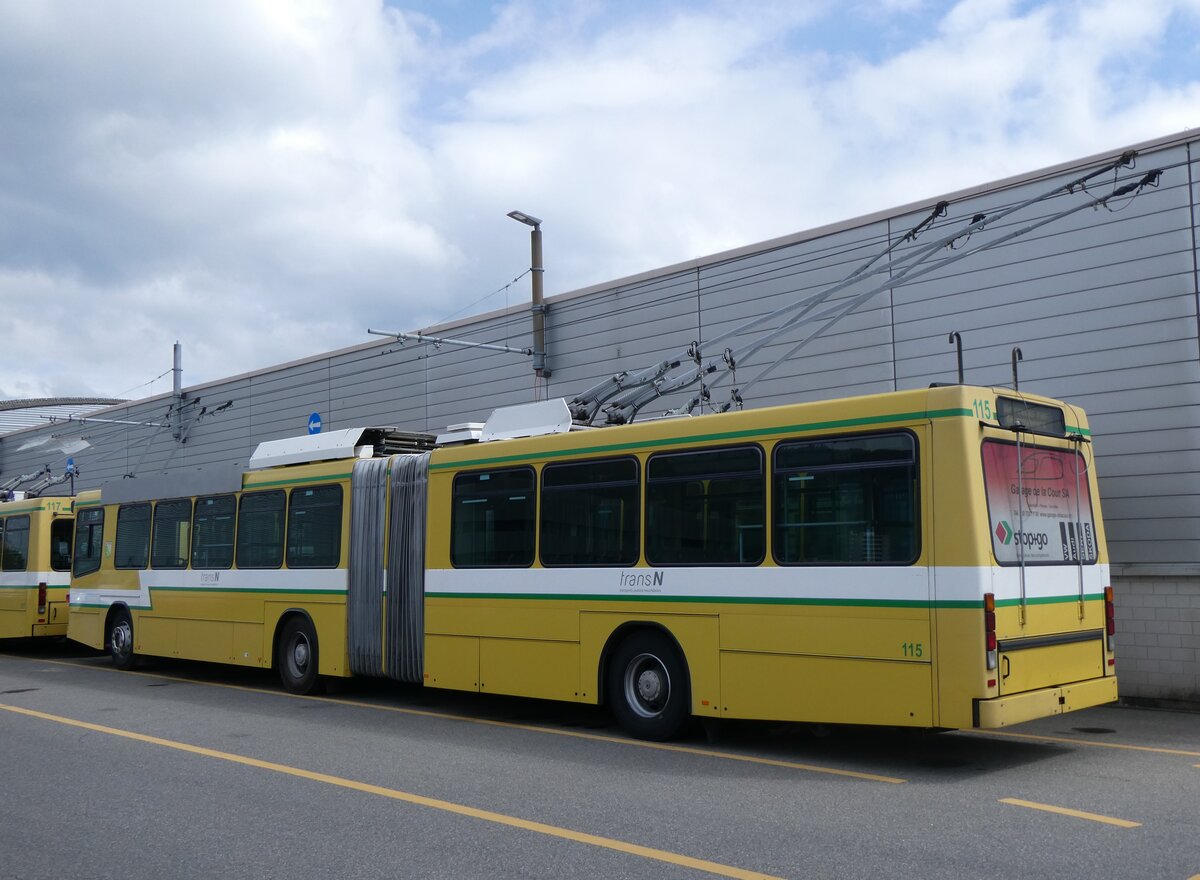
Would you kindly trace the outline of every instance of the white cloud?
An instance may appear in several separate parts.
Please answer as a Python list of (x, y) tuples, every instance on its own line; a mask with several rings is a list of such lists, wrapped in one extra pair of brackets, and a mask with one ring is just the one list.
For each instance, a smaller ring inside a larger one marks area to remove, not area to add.
[[(928, 3), (899, 0), (848, 7), (830, 2), (652, 6), (520, 1), (502, 5), (473, 27), (441, 18), (472, 7), (416, 12), (363, 0), (172, 5), (117, 2), (100, 5), (0, 0), (0, 146), (0, 314), (9, 343), (0, 364), (0, 396), (118, 392), (163, 371), (174, 339), (183, 341), (188, 382), (215, 378), (363, 340), (366, 327), (414, 328), (460, 308), (525, 268), (527, 237), (503, 213), (517, 207), (545, 218), (548, 291), (552, 293), (907, 202), (1200, 124), (1200, 53), (1164, 58), (1164, 48), (1200, 31), (1200, 0), (1133, 8), (1111, 0), (963, 0), (938, 17)], [(909, 35), (887, 52), (868, 42), (883, 32)]]

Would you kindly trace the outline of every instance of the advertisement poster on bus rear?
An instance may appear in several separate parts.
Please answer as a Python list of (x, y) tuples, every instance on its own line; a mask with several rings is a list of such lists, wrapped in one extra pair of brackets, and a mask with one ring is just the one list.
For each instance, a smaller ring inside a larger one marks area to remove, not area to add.
[(1075, 452), (989, 441), (983, 444), (983, 463), (994, 554), (1000, 564), (1062, 564), (1095, 563), (1097, 556), (1097, 540), (1084, 460)]

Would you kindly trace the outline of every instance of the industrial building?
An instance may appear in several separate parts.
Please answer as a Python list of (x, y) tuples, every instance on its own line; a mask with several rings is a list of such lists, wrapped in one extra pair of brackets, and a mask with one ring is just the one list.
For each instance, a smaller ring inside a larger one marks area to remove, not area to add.
[[(532, 318), (528, 303), (421, 330), (444, 343), (387, 338), (101, 410), (85, 420), (25, 428), (0, 437), (0, 481), (42, 467), (65, 468), (69, 448), (79, 490), (131, 477), (247, 460), (258, 442), (305, 433), (315, 414), (324, 430), (371, 424), (434, 432), (454, 424), (484, 420), (498, 406), (577, 394), (616, 373), (648, 366), (782, 307), (829, 290), (874, 257), (885, 271), (839, 289), (813, 311), (814, 316), (878, 288), (878, 292), (801, 349), (797, 345), (822, 320), (790, 328), (745, 360), (694, 411), (724, 404), (737, 386), (746, 407), (913, 388), (958, 380), (956, 332), (962, 344), (962, 379), (971, 384), (1019, 387), (1081, 405), (1091, 417), (1118, 612), (1119, 675), (1123, 697), (1200, 703), (1200, 249), (1200, 133), (1184, 133), (734, 250), (549, 297)], [(698, 384), (645, 405), (641, 418), (679, 407), (698, 393)], [(531, 357), (497, 348), (534, 349), (536, 320), (544, 321), (544, 370), (536, 374)], [(1065, 186), (1133, 150), (1137, 155), (1081, 185)], [(910, 260), (931, 242), (945, 241), (917, 271)]]

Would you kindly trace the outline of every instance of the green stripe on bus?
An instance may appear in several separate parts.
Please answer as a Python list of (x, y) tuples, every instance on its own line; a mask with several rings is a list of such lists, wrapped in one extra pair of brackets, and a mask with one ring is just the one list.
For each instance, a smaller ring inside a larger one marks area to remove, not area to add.
[(352, 473), (345, 473), (313, 477), (295, 478), (263, 482), (248, 483), (243, 487), (243, 491), (249, 491), (262, 488), (297, 485), (309, 483), (331, 483), (352, 478)]
[(853, 427), (859, 427), (909, 421), (916, 419), (936, 419), (956, 417), (974, 417), (973, 411), (964, 407), (944, 410), (903, 413), (804, 424), (786, 425), (679, 437), (617, 443), (563, 450), (534, 452), (448, 463), (431, 463), (430, 470), (461, 468), (529, 460), (657, 448), (724, 440), (747, 439), (766, 436)]

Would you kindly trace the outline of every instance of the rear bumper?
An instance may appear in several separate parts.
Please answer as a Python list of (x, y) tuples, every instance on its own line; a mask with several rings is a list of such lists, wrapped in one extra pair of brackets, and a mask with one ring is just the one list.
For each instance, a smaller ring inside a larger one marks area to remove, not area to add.
[(57, 636), (66, 636), (67, 632), (67, 623), (56, 623), (54, 624), (35, 624), (32, 628), (32, 637)]
[(990, 699), (975, 701), (975, 727), (980, 728), (1000, 728), (1027, 721), (1112, 702), (1117, 699), (1117, 680), (1114, 675), (1100, 678)]

